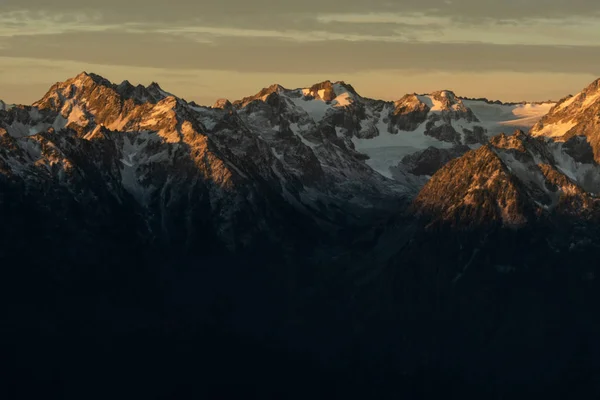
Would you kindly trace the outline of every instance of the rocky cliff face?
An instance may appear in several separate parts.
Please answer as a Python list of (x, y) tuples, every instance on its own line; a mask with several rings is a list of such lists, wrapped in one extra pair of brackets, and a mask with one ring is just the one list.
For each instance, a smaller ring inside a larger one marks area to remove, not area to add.
[[(598, 184), (598, 164), (589, 157), (590, 147), (583, 137), (574, 137), (566, 142), (551, 142), (531, 137), (519, 130), (512, 136), (500, 135), (491, 139), (490, 143), (447, 164), (428, 182), (415, 200), (414, 206), (418, 213), (433, 217), (435, 221), (459, 225), (483, 226), (495, 223), (505, 226), (515, 226), (524, 225), (552, 215), (563, 214), (575, 214), (584, 219), (598, 213), (598, 204), (596, 200)], [(578, 160), (586, 160), (585, 164)]]
[[(228, 245), (234, 247), (247, 245), (265, 229), (266, 220), (289, 206), (284, 198), (277, 171), (270, 168), (265, 170), (256, 162), (244, 162), (230, 150), (220, 147), (216, 140), (209, 137), (196, 112), (180, 99), (166, 94), (155, 85), (147, 88), (130, 86), (127, 82), (117, 86), (95, 75), (83, 74), (52, 88), (44, 98), (31, 107), (16, 107), (2, 115), (3, 138), (2, 161), (4, 177), (37, 189), (44, 185), (59, 188), (75, 202), (90, 202), (99, 186), (117, 203), (126, 203), (145, 216), (148, 234), (168, 238), (174, 235), (184, 243), (194, 242), (194, 232), (211, 230)], [(270, 166), (276, 160), (259, 140), (240, 127), (239, 135), (246, 138), (246, 152), (263, 156), (262, 162)], [(191, 222), (199, 219), (205, 228), (200, 229)], [(183, 225), (173, 229), (172, 222), (180, 219)]]
[(596, 80), (576, 95), (567, 97), (558, 102), (531, 130), (531, 136), (551, 137), (557, 140), (567, 140), (575, 136), (586, 136), (594, 151), (594, 156), (596, 161), (600, 160), (600, 123), (600, 80)]
[[(353, 87), (343, 82), (326, 81), (305, 89), (287, 89), (275, 84), (254, 95), (235, 102), (234, 106), (247, 124), (260, 131), (290, 129), (299, 137), (310, 142), (317, 158), (324, 159), (315, 150), (323, 140), (336, 145), (357, 157), (365, 159), (367, 166), (386, 177), (395, 179), (406, 187), (418, 190), (424, 180), (424, 176), (414, 175), (415, 169), (403, 167), (402, 158), (430, 148), (443, 149), (455, 148), (450, 154), (459, 154), (455, 151), (465, 145), (473, 149), (486, 142), (491, 135), (513, 127), (528, 128), (548, 110), (547, 104), (492, 105), (482, 101), (469, 101), (469, 107), (451, 91), (441, 91), (426, 95), (409, 94), (394, 102), (388, 102), (369, 99), (360, 96)], [(262, 134), (268, 140), (274, 136)]]
[[(201, 187), (210, 206), (213, 225), (232, 247), (235, 222), (227, 221), (236, 215), (255, 215), (259, 221), (262, 198), (256, 194), (267, 190), (277, 202), (328, 229), (353, 221), (359, 224), (364, 215), (384, 217), (392, 213), (406, 198), (415, 194), (426, 179), (447, 161), (467, 150), (466, 146), (478, 146), (488, 139), (478, 117), (451, 92), (443, 91), (423, 96), (409, 95), (394, 103), (363, 98), (345, 82), (324, 82), (305, 89), (290, 90), (277, 85), (266, 88), (255, 95), (232, 103), (224, 99), (211, 107), (201, 107), (173, 96), (154, 83), (146, 87), (125, 81), (117, 85), (95, 74), (82, 73), (76, 77), (54, 85), (42, 99), (31, 106), (3, 107), (0, 124), (6, 142), (14, 152), (3, 149), (2, 165), (6, 174), (33, 182), (26, 176), (33, 173), (64, 184), (76, 179), (81, 167), (69, 155), (89, 151), (96, 153), (79, 157), (88, 160), (103, 159), (96, 162), (96, 174), (113, 183), (114, 196), (121, 201), (124, 195), (129, 196), (159, 224), (172, 205), (190, 195), (183, 182), (198, 182), (191, 187)], [(406, 168), (401, 157), (426, 150), (428, 146), (435, 149), (406, 159)], [(107, 149), (99, 156), (95, 147)], [(437, 149), (444, 155), (430, 157)], [(244, 209), (249, 206), (256, 209), (249, 214)], [(380, 157), (379, 151), (392, 153)], [(252, 229), (247, 237), (256, 236)], [(406, 142), (411, 146), (395, 146)]]

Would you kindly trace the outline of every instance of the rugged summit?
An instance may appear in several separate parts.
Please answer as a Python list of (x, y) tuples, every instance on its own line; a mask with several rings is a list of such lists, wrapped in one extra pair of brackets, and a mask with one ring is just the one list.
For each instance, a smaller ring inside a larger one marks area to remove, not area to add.
[(592, 83), (576, 95), (567, 97), (558, 102), (541, 120), (532, 127), (531, 132), (531, 136), (538, 136), (551, 137), (557, 140), (567, 140), (572, 137), (577, 136), (586, 136), (594, 151), (594, 156), (596, 161), (600, 161), (600, 78)]
[[(124, 83), (116, 86), (94, 74), (83, 74), (56, 85), (38, 102), (31, 106), (14, 107), (0, 116), (0, 125), (4, 144), (0, 157), (3, 173), (3, 183), (14, 191), (21, 185), (33, 192), (52, 190), (64, 201), (79, 203), (86, 214), (88, 208), (116, 207), (120, 204), (132, 209), (132, 216), (138, 219), (137, 225), (132, 225), (136, 235), (188, 249), (198, 240), (209, 237), (230, 248), (241, 248), (262, 241), (277, 240), (276, 227), (285, 221), (290, 224), (299, 219), (302, 211), (283, 196), (298, 196), (298, 189), (291, 184), (281, 187), (294, 179), (285, 170), (277, 171), (276, 159), (262, 141), (255, 137), (235, 119), (228, 124), (229, 128), (246, 150), (244, 154), (235, 154), (215, 137), (209, 137), (198, 113), (183, 101), (160, 90), (156, 85), (145, 88)], [(43, 206), (43, 199), (32, 197), (31, 201)], [(67, 208), (65, 219), (75, 218)]]
[[(446, 162), (487, 142), (489, 129), (512, 122), (508, 117), (524, 106), (498, 106), (472, 101), (468, 104), (447, 90), (425, 95), (406, 95), (395, 103), (363, 98), (348, 83), (326, 81), (304, 89), (287, 89), (279, 85), (273, 85), (239, 101), (218, 100), (212, 107), (202, 107), (174, 96), (153, 83), (146, 87), (125, 81), (116, 85), (97, 74), (84, 73), (53, 85), (44, 97), (31, 106), (4, 106), (0, 112), (0, 132), (4, 145), (0, 150), (0, 164), (5, 184), (12, 188), (25, 187), (34, 192), (51, 188), (70, 201), (91, 206), (101, 197), (132, 208), (137, 219), (136, 234), (145, 240), (158, 240), (189, 248), (198, 234), (207, 235), (230, 249), (252, 248), (257, 243), (282, 243), (290, 232), (287, 225), (296, 220), (305, 230), (321, 232), (334, 240), (336, 233), (349, 227), (367, 227), (373, 219), (389, 219)], [(181, 219), (202, 221), (202, 230), (189, 224), (183, 231), (172, 222)]]
[(581, 162), (590, 149), (584, 137), (572, 137), (569, 141), (548, 144), (543, 140), (531, 137), (518, 130), (513, 136), (500, 135), (493, 138), (489, 143), (459, 159), (451, 161), (433, 176), (416, 198), (414, 205), (419, 213), (433, 218), (436, 222), (462, 226), (485, 226), (489, 224), (519, 227), (546, 217), (566, 214), (586, 218), (599, 215), (600, 207), (595, 198), (600, 188), (600, 169), (597, 163), (588, 159), (586, 164)]

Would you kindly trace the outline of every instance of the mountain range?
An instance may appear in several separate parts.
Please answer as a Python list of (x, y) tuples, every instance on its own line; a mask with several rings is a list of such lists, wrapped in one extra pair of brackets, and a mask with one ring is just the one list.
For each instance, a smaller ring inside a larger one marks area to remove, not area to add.
[[(446, 89), (428, 94), (406, 94), (394, 102), (364, 98), (348, 83), (324, 81), (307, 88), (289, 89), (275, 84), (239, 101), (219, 100), (209, 108), (175, 96), (154, 83), (147, 86), (111, 82), (98, 75), (85, 72), (55, 85), (34, 105), (0, 105), (0, 258), (5, 304), (10, 304), (8, 334), (36, 364), (31, 374), (44, 382), (48, 366), (36, 356), (59, 357), (57, 350), (44, 345), (52, 337), (64, 346), (83, 339), (116, 354), (129, 347), (122, 343), (163, 332), (168, 339), (163, 360), (205, 352), (200, 336), (217, 347), (209, 362), (217, 362), (221, 350), (235, 347), (243, 336), (285, 368), (323, 369), (305, 389), (328, 376), (350, 393), (373, 396), (381, 389), (404, 395), (436, 396), (433, 389), (411, 384), (420, 380), (438, 383), (440, 393), (517, 396), (534, 391), (550, 397), (597, 390), (600, 348), (594, 339), (600, 327), (595, 307), (598, 299), (597, 266), (600, 209), (600, 80), (557, 102), (513, 103), (463, 98)], [(85, 386), (90, 380), (72, 369), (83, 357), (73, 350), (55, 374), (75, 377)], [(174, 372), (148, 392), (170, 390), (178, 375)], [(152, 369), (138, 360), (132, 361), (142, 380)], [(170, 347), (173, 340), (187, 343), (188, 349)], [(235, 379), (249, 373), (250, 365), (232, 375)], [(254, 371), (253, 379), (273, 388)], [(261, 373), (273, 373), (279, 368), (269, 365)], [(20, 358), (21, 367), (27, 369), (28, 357)]]

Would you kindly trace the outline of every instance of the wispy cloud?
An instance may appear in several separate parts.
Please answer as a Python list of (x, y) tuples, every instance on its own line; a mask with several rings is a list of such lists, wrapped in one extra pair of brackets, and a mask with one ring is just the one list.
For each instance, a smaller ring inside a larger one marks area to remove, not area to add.
[(113, 30), (126, 31), (134, 29), (141, 24), (135, 23), (126, 23), (110, 24), (103, 21), (101, 13), (96, 13), (74, 12), (52, 13), (41, 11), (36, 12), (25, 10), (16, 10), (2, 13), (0, 11), (0, 37), (30, 36), (43, 35), (50, 35), (73, 32), (100, 32)]
[(501, 19), (481, 18), (475, 19), (449, 15), (430, 15), (422, 13), (405, 13), (401, 14), (385, 13), (369, 13), (365, 14), (340, 13), (336, 14), (320, 14), (315, 19), (324, 26), (333, 23), (343, 23), (359, 25), (370, 24), (377, 24), (396, 25), (397, 29), (392, 30), (397, 33), (403, 33), (409, 35), (411, 30), (415, 30), (412, 35), (416, 41), (425, 42), (452, 43), (471, 43), (475, 42), (502, 45), (562, 45), (577, 46), (600, 45), (600, 17), (584, 17)]
[[(453, 43), (485, 43), (501, 45), (555, 45), (578, 46), (600, 45), (600, 17), (584, 17), (501, 19), (480, 18), (476, 19), (447, 15), (427, 14), (422, 12), (402, 13), (330, 13), (290, 16), (278, 23), (274, 22), (266, 27), (255, 27), (239, 19), (231, 18), (227, 22), (216, 24), (200, 19), (174, 20), (167, 22), (112, 22), (98, 11), (47, 12), (43, 11), (14, 10), (9, 12), (0, 13), (0, 38), (23, 36), (50, 35), (66, 33), (87, 32), (151, 33), (164, 35), (165, 39), (182, 37), (202, 43), (212, 43), (219, 38), (260, 38), (299, 42), (345, 41), (352, 42), (392, 42)], [(267, 23), (269, 19), (255, 22)]]
[(189, 38), (202, 43), (211, 43), (213, 38), (222, 37), (267, 38), (306, 42), (333, 40), (360, 41), (401, 41), (406, 39), (400, 34), (388, 35), (342, 33), (325, 30), (271, 29), (260, 29), (242, 28), (234, 26), (204, 26), (201, 21), (190, 23), (173, 22), (169, 24), (136, 22), (118, 23), (107, 23), (99, 12), (90, 14), (82, 12), (63, 13), (33, 12), (24, 10), (0, 13), (0, 37), (51, 35), (78, 32), (101, 32), (114, 31), (126, 33), (154, 33)]
[(450, 17), (437, 16), (433, 16), (422, 13), (405, 13), (401, 14), (385, 13), (367, 13), (363, 14), (349, 13), (338, 13), (334, 14), (318, 14), (315, 19), (321, 23), (341, 22), (358, 24), (387, 23), (401, 24), (411, 26), (426, 26), (446, 24), (450, 21)]
[(34, 12), (24, 10), (0, 13), (0, 37), (49, 35), (78, 32), (103, 32), (114, 31), (126, 33), (153, 33), (188, 38), (203, 43), (211, 43), (213, 38), (224, 37), (265, 38), (287, 40), (301, 42), (311, 42), (332, 40), (355, 41), (380, 41), (385, 42), (404, 41), (408, 39), (400, 33), (389, 35), (330, 31), (326, 29), (315, 30), (285, 29), (257, 29), (223, 25), (219, 26), (203, 25), (203, 21), (172, 22), (168, 24), (160, 23), (129, 22), (123, 23), (107, 23), (100, 12), (90, 14), (83, 12), (62, 13)]
[(324, 30), (305, 31), (295, 30), (248, 29), (229, 27), (195, 26), (176, 26), (165, 28), (149, 28), (151, 32), (175, 35), (184, 35), (191, 38), (198, 38), (202, 40), (212, 37), (232, 37), (255, 38), (264, 38), (288, 40), (299, 42), (346, 41), (370, 41), (395, 42), (406, 41), (406, 37), (400, 33), (393, 35), (373, 35), (363, 34), (341, 33)]

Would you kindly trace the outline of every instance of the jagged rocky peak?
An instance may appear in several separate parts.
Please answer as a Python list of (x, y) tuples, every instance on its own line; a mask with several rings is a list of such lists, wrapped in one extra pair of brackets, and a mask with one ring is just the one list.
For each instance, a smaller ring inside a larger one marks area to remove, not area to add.
[(343, 81), (338, 81), (334, 82), (327, 80), (316, 84), (308, 88), (303, 89), (303, 95), (306, 97), (310, 97), (328, 102), (335, 100), (339, 96), (345, 95), (354, 98), (359, 96), (353, 87)]
[(125, 79), (121, 84), (117, 86), (117, 91), (125, 98), (132, 99), (138, 103), (146, 103), (144, 102), (157, 103), (167, 97), (173, 96), (171, 94), (166, 92), (155, 82), (153, 82), (149, 85), (145, 87), (143, 85), (139, 84), (135, 86)]
[(451, 90), (440, 90), (427, 94), (423, 94), (419, 95), (415, 93), (405, 95), (395, 102), (396, 108), (403, 107), (427, 109), (435, 111), (467, 111), (468, 109), (463, 103), (461, 99), (455, 95)]
[(395, 115), (400, 114), (405, 114), (413, 112), (420, 112), (429, 113), (430, 108), (425, 102), (421, 100), (417, 94), (413, 93), (414, 94), (407, 94), (398, 100), (393, 103), (395, 107), (394, 112)]
[(145, 87), (139, 83), (137, 86), (132, 85), (128, 80), (124, 80), (122, 83), (117, 86), (117, 92), (123, 96), (127, 98), (131, 98), (141, 100), (145, 100), (145, 97), (149, 97)]
[(222, 99), (219, 99), (213, 104), (211, 108), (227, 110), (231, 110), (233, 109), (233, 105), (232, 104), (229, 100), (225, 98), (220, 98)]
[(412, 131), (418, 128), (421, 124), (425, 122), (430, 111), (430, 106), (423, 101), (415, 94), (407, 94), (400, 99), (394, 102), (394, 108), (390, 116), (391, 118), (391, 124), (401, 130), (408, 131)]
[(151, 91), (164, 92), (164, 91), (160, 86), (158, 83), (153, 81), (145, 88), (149, 91)]
[(512, 149), (521, 152), (527, 151), (523, 142), (527, 139), (527, 135), (521, 130), (517, 128), (512, 135), (508, 135), (504, 133), (495, 136), (490, 139), (490, 144), (497, 148), (508, 149)]
[(588, 216), (598, 212), (599, 203), (594, 196), (600, 189), (598, 164), (594, 161), (590, 144), (585, 137), (575, 136), (563, 142), (533, 137), (517, 129), (513, 135), (500, 134), (490, 139), (489, 143), (457, 159), (450, 161), (435, 174), (424, 187), (413, 204), (414, 210), (435, 224), (446, 224), (465, 227), (495, 224), (506, 226), (519, 226), (527, 222), (559, 215)]
[(431, 99), (439, 103), (435, 105), (442, 110), (450, 110), (462, 112), (466, 112), (470, 111), (464, 104), (455, 94), (455, 93), (449, 90), (441, 90), (432, 93), (429, 95)]
[(600, 79), (597, 79), (586, 87), (580, 92), (575, 95), (566, 97), (559, 102), (551, 111), (551, 113), (564, 110), (573, 111), (577, 109), (589, 107), (600, 100)]
[(598, 78), (589, 85), (583, 90), (583, 93), (587, 95), (591, 94), (595, 94), (599, 92), (600, 92), (600, 78)]
[(269, 102), (273, 101), (277, 101), (276, 98), (280, 95), (289, 91), (280, 84), (273, 84), (267, 87), (266, 87), (261, 90), (256, 94), (252, 96), (244, 97), (243, 99), (234, 101), (233, 105), (242, 108), (255, 101)]
[[(480, 122), (476, 115), (462, 101), (455, 93), (449, 90), (441, 90), (426, 94), (407, 94), (393, 104), (395, 107), (394, 114), (403, 116), (406, 114), (417, 114), (422, 121), (426, 120), (421, 115), (431, 113), (436, 114), (441, 114), (441, 118), (449, 120), (465, 119), (468, 122)], [(439, 115), (432, 118), (439, 118)]]
[(84, 71), (72, 78), (64, 82), (68, 82), (72, 84), (85, 85), (89, 85), (90, 83), (94, 83), (99, 85), (108, 86), (114, 85), (107, 79), (99, 75), (94, 73), (89, 73)]
[(412, 207), (413, 211), (434, 225), (449, 225), (458, 227), (487, 226), (497, 224), (513, 226), (518, 226), (528, 222), (525, 201), (517, 183), (496, 153), (492, 150), (490, 146), (486, 145), (475, 151), (470, 151), (460, 158), (450, 161), (435, 174), (424, 187), (414, 201)]
[(67, 99), (76, 99), (82, 102), (92, 102), (97, 99), (97, 105), (100, 109), (104, 98), (107, 102), (107, 105), (116, 102), (115, 96), (122, 101), (130, 99), (137, 104), (151, 103), (155, 104), (171, 95), (160, 88), (159, 84), (153, 83), (147, 87), (140, 84), (136, 86), (132, 85), (128, 80), (125, 80), (118, 85), (99, 75), (92, 73), (88, 73), (84, 71), (76, 76), (63, 82), (59, 82), (52, 86), (43, 98), (33, 105), (42, 109), (49, 108), (57, 109), (61, 107)]
[(554, 138), (560, 141), (565, 141), (574, 136), (586, 136), (594, 151), (596, 161), (600, 161), (600, 79), (597, 79), (580, 92), (573, 96), (565, 98), (558, 103), (542, 118), (531, 128), (530, 134), (533, 136), (542, 136)]
[(73, 98), (84, 94), (93, 90), (98, 86), (111, 87), (112, 83), (100, 76), (92, 73), (88, 73), (84, 71), (76, 76), (68, 79), (62, 82), (58, 82), (53, 85), (43, 97), (42, 99), (35, 103), (33, 105), (43, 109), (48, 108), (57, 108), (61, 106), (67, 98)]
[(279, 94), (287, 91), (288, 90), (281, 85), (276, 83), (277, 84), (273, 84), (268, 87), (262, 89), (256, 96), (257, 97), (263, 97), (268, 96), (275, 93), (275, 94)]
[(439, 90), (431, 93), (430, 95), (435, 98), (438, 99), (446, 99), (450, 102), (455, 103), (458, 101), (457, 97), (453, 91), (446, 89), (442, 89), (444, 90)]
[(57, 129), (70, 128), (83, 138), (98, 125), (103, 125), (112, 130), (123, 131), (137, 131), (147, 129), (158, 131), (167, 136), (172, 137), (176, 132), (175, 115), (182, 110), (184, 102), (164, 91), (156, 84), (145, 87), (141, 85), (134, 86), (128, 81), (124, 81), (119, 84), (114, 84), (99, 75), (83, 72), (75, 77), (55, 84), (45, 95), (42, 99), (33, 104), (34, 111), (31, 115), (36, 118), (27, 124), (40, 126), (41, 120), (35, 115), (42, 115), (51, 119), (49, 123)]

